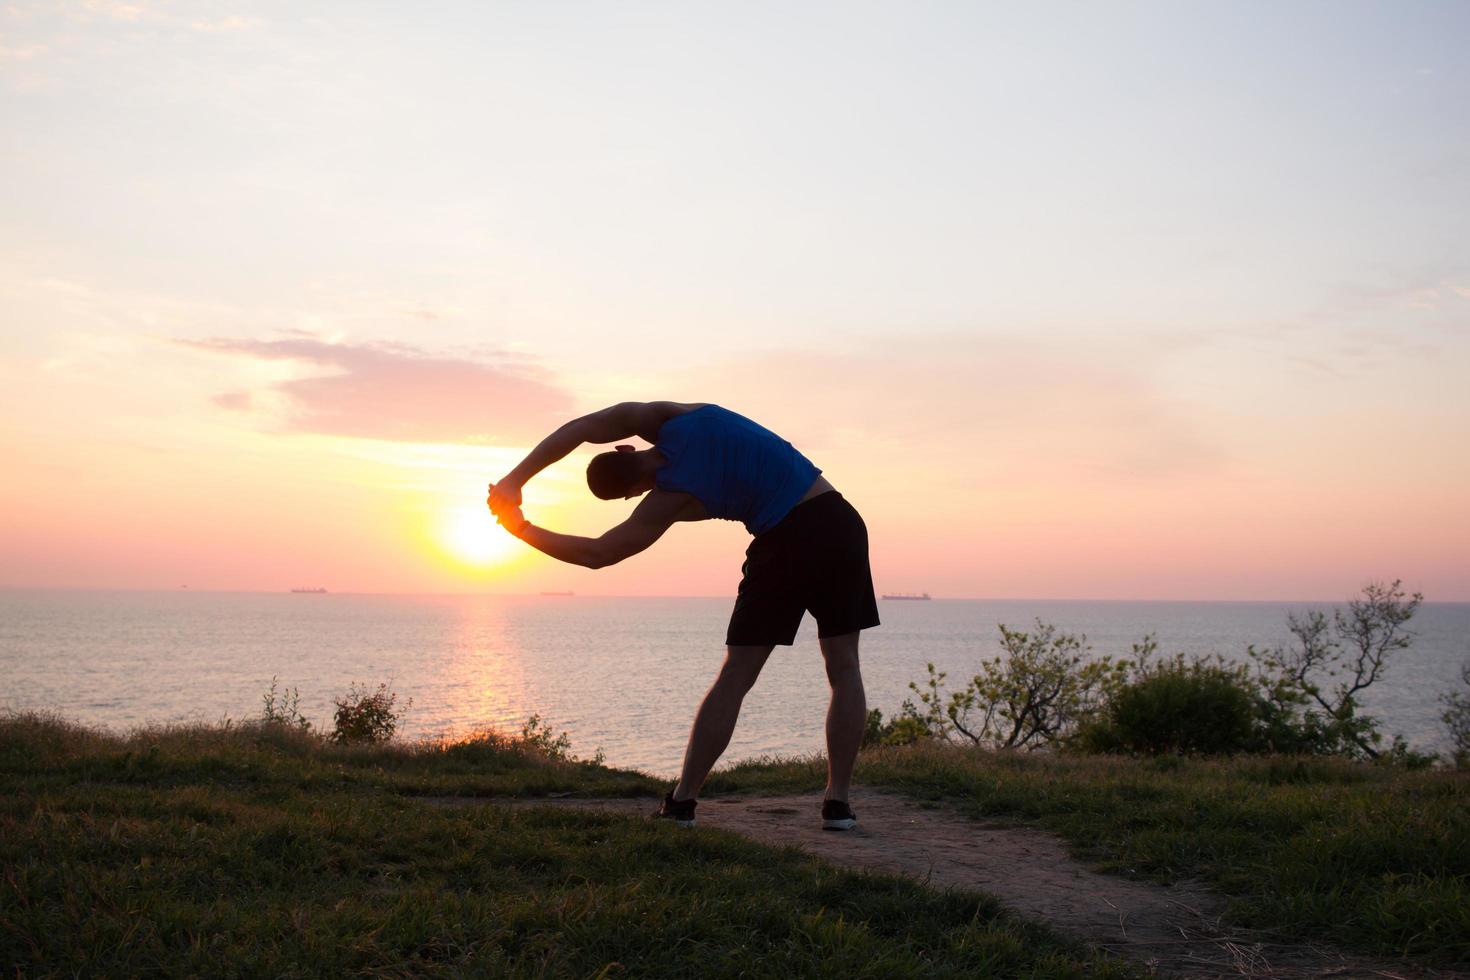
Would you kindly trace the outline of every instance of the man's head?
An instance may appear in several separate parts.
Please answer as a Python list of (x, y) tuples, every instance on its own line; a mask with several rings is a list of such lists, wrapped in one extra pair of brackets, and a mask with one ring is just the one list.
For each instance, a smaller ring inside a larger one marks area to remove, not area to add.
[(653, 489), (655, 480), (654, 474), (661, 463), (652, 450), (637, 451), (630, 445), (618, 445), (616, 450), (602, 453), (593, 458), (587, 468), (587, 480), (589, 488), (594, 495), (605, 500), (636, 497)]

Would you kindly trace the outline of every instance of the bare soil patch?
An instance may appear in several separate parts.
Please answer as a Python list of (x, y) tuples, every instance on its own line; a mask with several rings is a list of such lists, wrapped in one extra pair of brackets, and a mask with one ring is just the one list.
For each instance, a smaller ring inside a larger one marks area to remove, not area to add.
[[(981, 824), (945, 807), (925, 807), (893, 794), (864, 790), (853, 802), (860, 822), (852, 832), (822, 831), (819, 794), (748, 797), (736, 796), (701, 800), (695, 833), (706, 827), (736, 832), (767, 844), (799, 847), (836, 865), (901, 874), (931, 886), (979, 891), (991, 894), (1016, 913), (1039, 920), (1074, 939), (1143, 964), (1162, 975), (1208, 978), (1299, 978), (1310, 977), (1449, 978), (1463, 975), (1354, 957), (1321, 945), (1282, 943), (1221, 924), (1224, 900), (1198, 881), (1167, 886), (1096, 872), (1072, 858), (1060, 837), (1034, 828)], [(635, 814), (652, 814), (657, 800), (552, 798), (523, 800), (439, 800), (435, 802), (593, 807)]]

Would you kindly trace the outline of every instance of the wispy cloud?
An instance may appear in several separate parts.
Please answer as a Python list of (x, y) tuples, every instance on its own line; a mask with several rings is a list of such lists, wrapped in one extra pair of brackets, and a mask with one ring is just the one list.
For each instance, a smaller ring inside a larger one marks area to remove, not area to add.
[(160, 53), (171, 45), (181, 60), (193, 55), (204, 37), (238, 35), (250, 32), (261, 34), (271, 25), (260, 17), (224, 11), (202, 13), (197, 8), (147, 0), (64, 0), (53, 2), (0, 3), (0, 63), (13, 87), (19, 90), (35, 89), (56, 81), (59, 72), (81, 80), (89, 76), (79, 66), (104, 71), (114, 85), (129, 85), (127, 55), (152, 52), (145, 56), (149, 63), (173, 59)]
[(217, 406), (235, 411), (247, 411), (252, 407), (253, 399), (250, 391), (233, 391), (217, 395), (212, 400)]
[[(1131, 363), (1123, 353), (1078, 342), (1070, 347), (1012, 336), (973, 337), (935, 335), (880, 338), (828, 352), (790, 351), (752, 355), (685, 373), (671, 398), (724, 400), (737, 411), (744, 405), (800, 445), (836, 450), (849, 440), (881, 454), (902, 453), (910, 460), (938, 461), (951, 470), (989, 469), (999, 464), (1113, 474), (1141, 479), (1170, 478), (1217, 472), (1228, 463), (1228, 451), (1213, 437), (1198, 408), (1166, 395), (1150, 376), (1151, 365)], [(803, 432), (761, 415), (767, 406), (801, 417)], [(792, 407), (793, 393), (821, 392), (798, 411)]]
[(83, 0), (79, 9), (88, 14), (126, 22), (135, 22), (149, 15), (151, 11), (150, 6), (140, 3), (119, 2), (121, 0)]
[(190, 23), (191, 30), (200, 33), (228, 33), (252, 30), (261, 24), (260, 19), (238, 15), (231, 15), (213, 20), (196, 19)]
[(1460, 262), (1435, 261), (1394, 269), (1379, 269), (1359, 279), (1340, 284), (1318, 309), (1309, 314), (1311, 318), (1335, 323), (1409, 311), (1426, 312), (1444, 311), (1450, 294), (1464, 296), (1468, 291), (1459, 286), (1466, 271)]
[(10, 46), (0, 45), (0, 61), (28, 61), (46, 54), (48, 49), (45, 45), (37, 44), (29, 44), (20, 46)]
[[(263, 361), (288, 361), (324, 369), (328, 372), (274, 383), (268, 389), (288, 404), (284, 430), (397, 441), (446, 443), (523, 444), (539, 437), (568, 414), (573, 399), (541, 371), (516, 358), (470, 359), (431, 354), (406, 345), (333, 343), (295, 335), (287, 339), (267, 340), (221, 338), (178, 341), (183, 347)], [(257, 403), (253, 392), (236, 390), (215, 396), (215, 404), (234, 411), (252, 411)]]

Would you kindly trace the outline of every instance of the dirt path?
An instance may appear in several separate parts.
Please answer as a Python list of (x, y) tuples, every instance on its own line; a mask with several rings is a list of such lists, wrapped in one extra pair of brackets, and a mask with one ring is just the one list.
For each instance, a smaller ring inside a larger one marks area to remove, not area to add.
[[(770, 845), (796, 845), (836, 865), (899, 873), (936, 887), (956, 887), (989, 893), (1013, 910), (1090, 945), (1144, 963), (1166, 976), (1281, 978), (1320, 977), (1450, 977), (1454, 974), (1350, 958), (1320, 946), (1274, 943), (1220, 927), (1221, 900), (1202, 885), (1187, 882), (1168, 887), (1094, 872), (1070, 857), (1061, 839), (1035, 829), (980, 824), (948, 809), (922, 807), (895, 795), (865, 789), (853, 803), (859, 817), (858, 829), (844, 834), (820, 830), (820, 795), (711, 798), (700, 802), (698, 826), (734, 831)], [(650, 799), (567, 799), (513, 801), (518, 805), (582, 806), (646, 815), (657, 807)]]

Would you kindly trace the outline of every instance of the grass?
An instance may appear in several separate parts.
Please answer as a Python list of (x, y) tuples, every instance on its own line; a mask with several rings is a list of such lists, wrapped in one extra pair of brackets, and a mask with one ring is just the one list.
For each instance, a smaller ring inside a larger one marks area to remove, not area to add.
[[(839, 871), (795, 851), (773, 850), (706, 829), (691, 835), (617, 816), (483, 805), (446, 806), (431, 797), (652, 796), (666, 787), (645, 775), (555, 758), (533, 743), (489, 732), (456, 741), (341, 747), (282, 725), (170, 727), (117, 736), (31, 713), (0, 717), (0, 956), (22, 973), (475, 973), (540, 976), (713, 974), (1123, 976), (1128, 967), (1097, 960), (974, 895), (936, 893), (897, 879)], [(955, 806), (977, 819), (1026, 822), (1059, 831), (1082, 857), (1115, 872), (1159, 879), (1203, 877), (1232, 898), (1230, 917), (1237, 924), (1441, 966), (1470, 966), (1470, 774), (1303, 758), (1163, 759), (996, 753), (936, 745), (869, 750), (859, 763), (860, 782)], [(819, 790), (826, 776), (822, 759), (750, 761), (715, 774), (707, 793)]]
[[(856, 777), (866, 785), (888, 787), (917, 799), (948, 802), (976, 819), (1021, 821), (1052, 829), (1065, 837), (1079, 856), (1112, 871), (1166, 881), (1183, 877), (1204, 878), (1231, 898), (1229, 918), (1242, 926), (1270, 929), (1288, 938), (1326, 940), (1360, 952), (1407, 957), (1442, 966), (1470, 966), (1470, 772), (1416, 771), (1324, 758), (1248, 757), (1226, 760), (1008, 753), (923, 744), (864, 752)], [(822, 760), (755, 760), (715, 774), (706, 791), (790, 792), (820, 788), (826, 777)]]
[(1037, 926), (1016, 920), (983, 895), (928, 890), (903, 879), (837, 870), (793, 849), (772, 849), (708, 828), (693, 832), (604, 813), (422, 799), (427, 796), (643, 795), (661, 788), (646, 776), (551, 758), (531, 744), (488, 733), (463, 742), (356, 748), (339, 747), (282, 726), (165, 728), (120, 737), (32, 714), (0, 716), (0, 959), (14, 975), (296, 975), (309, 974), (562, 976), (1129, 977), (1132, 967), (1090, 955)]
[(31, 788), (64, 787), (81, 781), (115, 785), (133, 783), (157, 786), (204, 784), (263, 788), (333, 789), (360, 785), (407, 795), (436, 795), (533, 797), (565, 792), (593, 796), (639, 796), (661, 791), (660, 784), (643, 774), (555, 758), (523, 739), (486, 730), (455, 741), (394, 742), (364, 745), (338, 745), (291, 726), (275, 724), (180, 725), (140, 729), (124, 738), (85, 728), (45, 715), (27, 713), (0, 716), (0, 769), (6, 777), (22, 777)]

